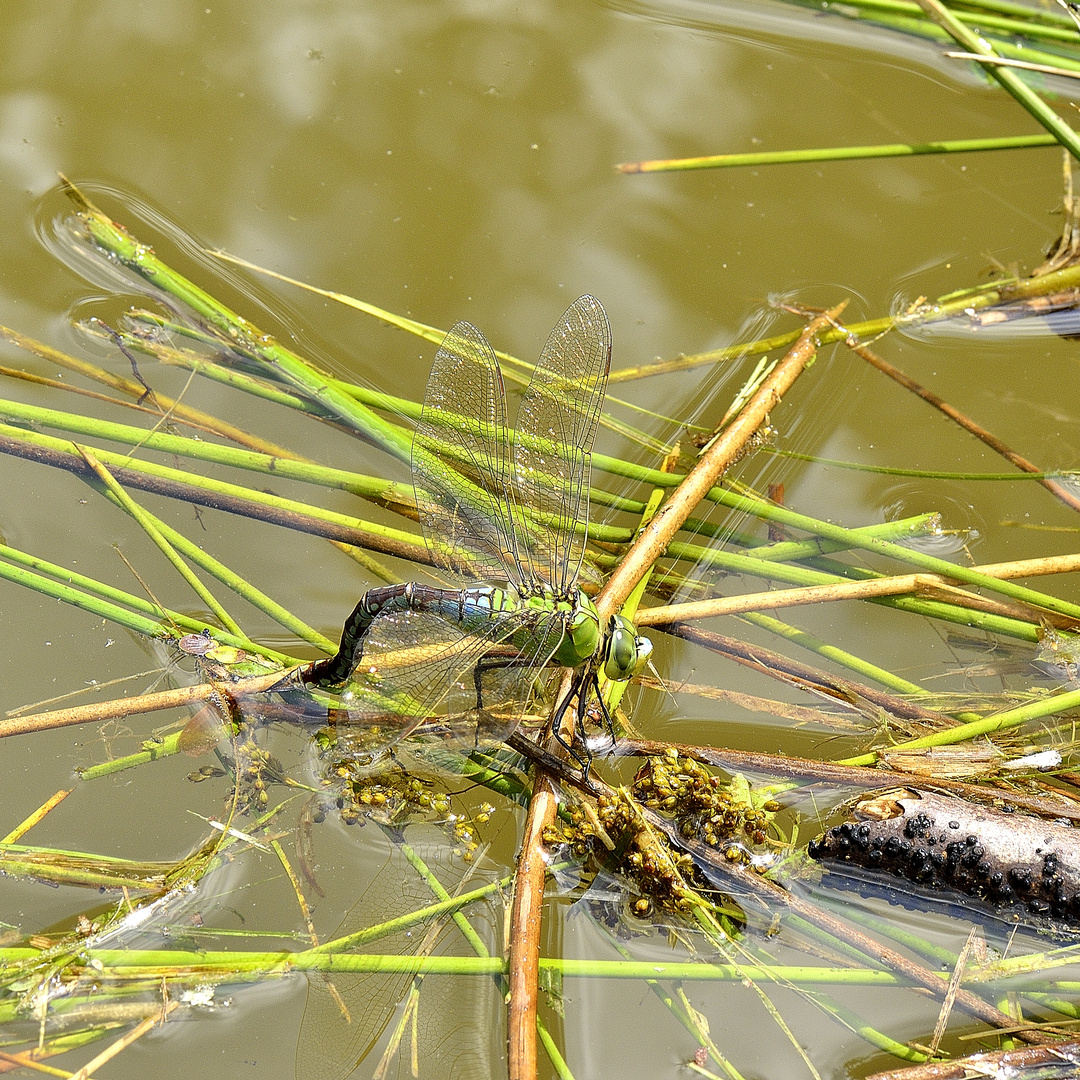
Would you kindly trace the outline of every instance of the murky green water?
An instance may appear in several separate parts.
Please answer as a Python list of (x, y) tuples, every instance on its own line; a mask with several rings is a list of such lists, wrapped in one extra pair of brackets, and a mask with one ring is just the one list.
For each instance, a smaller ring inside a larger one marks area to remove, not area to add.
[[(121, 310), (51, 256), (35, 233), (58, 172), (94, 187), (110, 212), (137, 230), (139, 199), (207, 245), (441, 327), (469, 318), (501, 349), (532, 359), (564, 307), (583, 291), (601, 298), (613, 323), (613, 370), (726, 345), (778, 293), (821, 305), (849, 296), (851, 322), (982, 279), (990, 264), (1033, 266), (1059, 226), (1061, 159), (1055, 150), (652, 176), (617, 175), (616, 161), (725, 152), (1027, 133), (1035, 127), (1012, 101), (938, 58), (938, 49), (772, 4), (395, 3), (94, 2), (4, 6), (0, 20), (0, 322), (126, 375), (126, 360), (72, 331), (69, 318)], [(1075, 343), (1051, 337), (981, 346), (891, 337), (881, 352), (1041, 466), (1074, 468), (1080, 436)], [(782, 446), (831, 458), (924, 469), (1006, 471), (999, 459), (849, 353), (824, 354), (774, 417)], [(981, 563), (1073, 550), (1071, 535), (1002, 526), (1002, 520), (1075, 528), (1076, 517), (1035, 484), (980, 484), (892, 478), (755, 458), (744, 479), (785, 483), (788, 506), (853, 526), (934, 509), (981, 536), (970, 552)], [(68, 694), (136, 693), (156, 685), (164, 656), (115, 627), (10, 585), (2, 585), (2, 711)], [(138, 592), (116, 548), (178, 608), (198, 610), (133, 523), (75, 478), (7, 457), (0, 458), (0, 531), (8, 544)], [(220, 815), (226, 782), (190, 783), (191, 760), (177, 759), (82, 785), (30, 836), (31, 842), (136, 858), (175, 859), (206, 835), (203, 817)], [(434, 347), (286, 285), (214, 280), (206, 267), (164, 244), (161, 252), (257, 322), (352, 377), (414, 400), (421, 398)], [(110, 1075), (291, 1077), (306, 984), (295, 978), (233, 993), (231, 1007), (145, 1038), (107, 1067)], [(375, 581), (321, 540), (150, 500), (159, 513), (331, 637), (356, 598)], [(564, 1019), (545, 1011), (575, 1077), (675, 1077), (696, 1046), (640, 982), (567, 981)], [(73, 768), (133, 751), (163, 716), (6, 740), (2, 832), (72, 780)], [(939, 678), (955, 657), (930, 623), (866, 604), (800, 610), (790, 621), (911, 679)], [(654, 694), (643, 696), (635, 719), (650, 737), (840, 757), (841, 740), (719, 704)], [(173, 370), (152, 369), (153, 386), (331, 464), (375, 472), (386, 460), (327, 428), (293, 419)], [(748, 1077), (794, 1077), (802, 1067), (755, 997), (736, 985), (687, 987), (721, 1048)], [(183, 914), (235, 928), (295, 931), (302, 927), (290, 886), (274, 858), (250, 852), (215, 879), (216, 898)], [(421, 1039), (428, 1076), (446, 1075), (454, 1023), (469, 1027), (468, 1075), (503, 1072), (504, 1022), (497, 996), (464, 982), (431, 1005), (433, 1033)], [(387, 857), (375, 834), (327, 822), (314, 833), (320, 933), (330, 933)], [(887, 1060), (790, 993), (776, 999), (824, 1077), (864, 1073)], [(4, 880), (0, 917), (28, 932), (71, 922), (96, 902), (87, 892)], [(696, 650), (658, 640), (660, 674), (795, 701), (793, 693)], [(686, 418), (711, 374), (699, 369), (612, 387), (612, 396), (665, 417)], [(847, 998), (897, 1038), (927, 1039), (937, 1007), (878, 989)], [(551, 921), (545, 954), (612, 958), (610, 946), (587, 920)], [(511, 867), (522, 818), (502, 809), (489, 826), (485, 881)], [(292, 639), (250, 609), (240, 615), (247, 633), (282, 648)], [(4, 395), (61, 408), (56, 393), (5, 380)], [(272, 746), (301, 775), (303, 739), (279, 731)], [(612, 413), (666, 440), (670, 427), (617, 404)], [(55, 378), (57, 370), (5, 346), (1, 362)], [(598, 449), (654, 464), (655, 459), (602, 431)], [(716, 628), (774, 645), (769, 636), (729, 619)], [(501, 906), (488, 927), (488, 946), (501, 952)], [(965, 929), (922, 924), (946, 942), (962, 941)], [(357, 501), (337, 493), (325, 505), (362, 514)], [(1061, 580), (1054, 591), (1075, 600), (1076, 579)], [(705, 404), (706, 423), (727, 405)]]

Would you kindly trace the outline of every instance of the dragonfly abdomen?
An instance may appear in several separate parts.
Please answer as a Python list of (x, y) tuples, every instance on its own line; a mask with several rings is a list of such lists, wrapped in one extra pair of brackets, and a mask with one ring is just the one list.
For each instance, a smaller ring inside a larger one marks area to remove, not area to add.
[(485, 585), (457, 590), (440, 588), (410, 582), (371, 589), (361, 597), (344, 625), (338, 652), (328, 660), (320, 661), (312, 666), (308, 681), (325, 686), (338, 686), (347, 680), (363, 655), (363, 642), (374, 620), (381, 614), (407, 610), (435, 611), (451, 622), (469, 631), (487, 626), (493, 617), (516, 610), (520, 603), (513, 594), (497, 586)]

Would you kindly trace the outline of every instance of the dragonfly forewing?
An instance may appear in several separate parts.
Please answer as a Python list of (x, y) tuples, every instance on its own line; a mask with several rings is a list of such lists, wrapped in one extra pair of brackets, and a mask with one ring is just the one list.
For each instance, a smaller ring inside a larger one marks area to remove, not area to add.
[(481, 332), (465, 321), (454, 325), (436, 354), (428, 382), (422, 414), (414, 436), (412, 467), (420, 520), (428, 547), (442, 566), (460, 572), (455, 554), (468, 557), (481, 578), (521, 583), (518, 552), (519, 511), (514, 502), (504, 385), (495, 355)]
[(384, 613), (375, 619), (365, 641), (363, 656), (352, 676), (345, 705), (350, 721), (367, 722), (377, 718), (391, 742), (408, 735), (422, 723), (436, 719), (466, 747), (501, 741), (515, 728), (544, 674), (543, 669), (565, 636), (558, 612), (513, 611), (492, 614), (484, 625), (463, 625), (440, 611), (408, 609)]
[(605, 392), (611, 353), (610, 327), (602, 305), (593, 296), (583, 295), (567, 310), (552, 332), (538, 362), (518, 414), (515, 450), (515, 476), (521, 503), (539, 515), (548, 534), (534, 560), (542, 566), (541, 576), (558, 594), (565, 595), (576, 585), (584, 552), (585, 532), (577, 527), (588, 519), (592, 446)]

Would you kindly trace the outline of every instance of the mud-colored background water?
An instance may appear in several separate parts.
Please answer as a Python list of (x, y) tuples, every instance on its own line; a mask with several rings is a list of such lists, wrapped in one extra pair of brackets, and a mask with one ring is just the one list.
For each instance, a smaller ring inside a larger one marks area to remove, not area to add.
[[(1056, 150), (634, 177), (616, 174), (616, 161), (711, 153), (1028, 133), (1034, 124), (1010, 99), (939, 57), (937, 48), (767, 2), (640, 4), (452, 2), (80, 2), (0, 8), (0, 322), (124, 372), (126, 361), (76, 335), (70, 315), (120, 310), (55, 259), (38, 240), (38, 225), (58, 208), (57, 172), (89, 184), (111, 213), (137, 230), (140, 199), (203, 243), (443, 328), (467, 317), (499, 348), (532, 359), (565, 305), (585, 291), (603, 300), (613, 327), (615, 369), (728, 344), (776, 293), (819, 304), (851, 297), (850, 320), (887, 313), (901, 297), (934, 296), (982, 279), (991, 264), (1033, 266), (1058, 229), (1062, 166)], [(982, 346), (890, 338), (881, 352), (1045, 467), (1075, 467), (1080, 436), (1075, 343), (1047, 338)], [(1004, 471), (990, 453), (848, 354), (824, 355), (774, 418), (782, 446), (828, 457), (915, 468)], [(904, 480), (761, 459), (744, 469), (748, 480), (784, 479), (790, 507), (855, 526), (937, 508), (951, 527), (977, 527), (979, 563), (1073, 549), (1071, 535), (1001, 526), (1003, 520), (1071, 527), (1076, 519), (1037, 486)], [(9, 544), (138, 591), (114, 544), (179, 607), (195, 608), (133, 524), (76, 479), (5, 457), (0, 460), (0, 531)], [(187, 781), (192, 762), (175, 760), (78, 789), (31, 837), (34, 842), (140, 858), (177, 858), (204, 835), (203, 816), (220, 813), (224, 787)], [(117, 628), (7, 584), (0, 586), (0, 711), (159, 668), (164, 658)], [(290, 1077), (304, 997), (302, 980), (236, 991), (232, 1008), (147, 1038), (109, 1066), (109, 1075)], [(414, 400), (421, 397), (434, 349), (339, 306), (276, 284), (228, 285), (165, 243), (161, 251), (254, 319), (355, 378)], [(370, 581), (356, 565), (315, 539), (151, 501), (162, 514), (329, 635)], [(565, 1021), (550, 1015), (576, 1077), (674, 1077), (695, 1046), (638, 982), (567, 984)], [(71, 780), (74, 767), (133, 750), (161, 718), (140, 718), (117, 730), (76, 729), (3, 743), (2, 832)], [(935, 628), (914, 617), (852, 604), (792, 616), (792, 621), (912, 679), (941, 675), (955, 659)], [(650, 736), (811, 753), (833, 738), (691, 698), (643, 697), (637, 720)], [(750, 1077), (792, 1076), (799, 1066), (753, 995), (730, 986), (693, 989), (718, 1043)], [(184, 399), (344, 468), (387, 469), (386, 461), (345, 438), (196, 381)], [(217, 910), (248, 929), (297, 929), (295, 902), (276, 862), (247, 858), (218, 883)], [(330, 931), (383, 858), (373, 837), (328, 824), (315, 839), (325, 898), (315, 922)], [(96, 902), (84, 892), (2, 880), (0, 918), (28, 932), (73, 919)], [(867, 1069), (874, 1053), (792, 997), (783, 1006), (825, 1076)], [(712, 376), (700, 369), (614, 388), (617, 398), (682, 419)], [(685, 648), (659, 642), (660, 673), (777, 697), (786, 692)], [(932, 1030), (934, 1010), (887, 994), (859, 1003), (902, 1039)], [(568, 955), (613, 955), (595, 933), (572, 921), (545, 944)], [(484, 1031), (491, 1072), (501, 1071), (502, 1023), (499, 1005), (465, 1018)], [(493, 868), (512, 862), (519, 819), (502, 810), (491, 829)], [(250, 610), (244, 629), (270, 644), (288, 637)], [(53, 376), (58, 372), (5, 346), (2, 361)], [(4, 394), (44, 404), (57, 398), (9, 381)], [(608, 432), (598, 448), (655, 463)], [(179, 394), (186, 377), (155, 368), (154, 386)], [(668, 437), (670, 430), (616, 404), (612, 413)], [(301, 739), (280, 733), (276, 749), (300, 761)], [(117, 688), (134, 693), (156, 682), (145, 673)], [(729, 619), (720, 631), (767, 638)], [(327, 504), (351, 513), (360, 506), (341, 494)], [(711, 420), (728, 402), (705, 406)]]

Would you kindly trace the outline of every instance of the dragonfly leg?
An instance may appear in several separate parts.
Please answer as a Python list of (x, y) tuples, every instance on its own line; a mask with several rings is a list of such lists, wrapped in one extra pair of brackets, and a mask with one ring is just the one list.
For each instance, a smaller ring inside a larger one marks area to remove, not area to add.
[(591, 686), (595, 692), (597, 701), (606, 727), (611, 739), (613, 752), (617, 749), (618, 743), (612, 716), (605, 703), (599, 682), (597, 670), (591, 670)]
[[(516, 655), (502, 657), (494, 656), (481, 657), (473, 667), (473, 680), (476, 697), (475, 707), (479, 721), (491, 721), (491, 715), (484, 703), (484, 696), (483, 677), (486, 672), (513, 667), (522, 667), (526, 665), (526, 660)], [(480, 724), (478, 721), (476, 735), (478, 744), (480, 737)]]
[(551, 730), (558, 742), (581, 767), (587, 780), (592, 760), (592, 754), (584, 740), (580, 740), (584, 751), (584, 756), (573, 744), (573, 733), (569, 744), (563, 737), (561, 731), (563, 718), (570, 704), (576, 701), (576, 712), (578, 719), (582, 716), (589, 680), (589, 670), (584, 670), (575, 676), (570, 691), (561, 702), (552, 717)]

